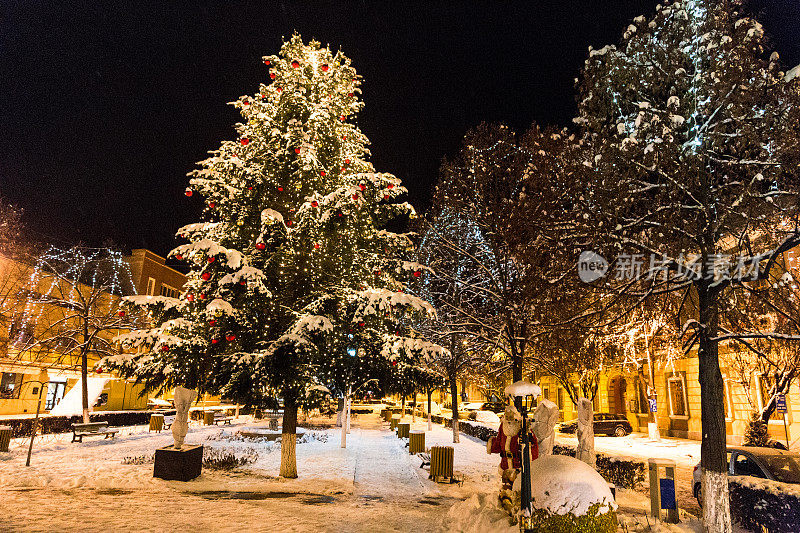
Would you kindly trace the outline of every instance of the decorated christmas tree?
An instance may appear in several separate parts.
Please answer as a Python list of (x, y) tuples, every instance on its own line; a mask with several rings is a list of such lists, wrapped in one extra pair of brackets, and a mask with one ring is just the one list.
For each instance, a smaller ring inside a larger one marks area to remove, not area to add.
[(122, 336), (127, 345), (148, 345), (150, 351), (128, 357), (123, 368), (152, 388), (182, 385), (253, 403), (276, 393), (284, 402), (281, 476), (296, 477), (295, 436), (297, 409), (311, 388), (331, 377), (327, 366), (344, 357), (359, 356), (366, 346), (386, 358), (420, 356), (440, 349), (411, 335), (410, 329), (399, 327), (412, 315), (434, 313), (429, 303), (406, 292), (406, 282), (423, 276), (424, 267), (407, 259), (413, 252), (411, 235), (389, 231), (385, 226), (395, 219), (415, 216), (412, 206), (397, 199), (406, 191), (394, 175), (376, 172), (368, 160), (367, 139), (352, 121), (364, 104), (358, 99), (360, 80), (347, 57), (313, 41), (307, 44), (296, 34), (282, 46), (280, 55), (263, 57), (272, 83), (262, 84), (256, 94), (241, 97), (232, 104), (242, 113), (235, 140), (224, 141), (192, 174), (186, 196), (202, 195), (205, 202), (204, 221), (182, 227), (177, 234), (188, 243), (177, 246), (169, 256), (188, 262), (190, 273), (181, 298), (141, 297), (131, 300), (148, 308), (152, 328)]

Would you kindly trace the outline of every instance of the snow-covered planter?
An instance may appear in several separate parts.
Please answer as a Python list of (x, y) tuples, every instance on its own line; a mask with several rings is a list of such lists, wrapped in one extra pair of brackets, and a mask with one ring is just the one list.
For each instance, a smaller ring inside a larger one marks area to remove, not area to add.
[(732, 519), (744, 528), (755, 531), (795, 532), (800, 530), (800, 486), (745, 476), (730, 476), (729, 480), (730, 506)]
[[(540, 533), (560, 533), (583, 532), (613, 533), (617, 531), (616, 504), (607, 483), (600, 474), (585, 463), (573, 457), (553, 455), (542, 456), (531, 462), (531, 499), (530, 528)], [(521, 483), (519, 476), (515, 484), (515, 491)]]

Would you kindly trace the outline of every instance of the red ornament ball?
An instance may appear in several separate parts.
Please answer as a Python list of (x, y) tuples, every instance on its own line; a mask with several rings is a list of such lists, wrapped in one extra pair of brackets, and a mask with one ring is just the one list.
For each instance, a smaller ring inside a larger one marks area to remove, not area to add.
[(275, 89), (279, 92), (282, 92), (283, 88), (282, 87), (278, 87)]
[(359, 195), (356, 193), (352, 195), (353, 200), (358, 200)]
[(276, 78), (276, 74), (274, 73), (270, 73), (270, 78), (274, 80)]
[(387, 183), (387, 187), (388, 189), (392, 189), (394, 188), (394, 184), (393, 183), (389, 183), (388, 185)]
[(278, 191), (281, 192), (283, 192), (284, 188), (282, 187), (278, 187)]
[(123, 310), (121, 310), (117, 313), (119, 317), (124, 317), (126, 314), (127, 313)]
[(350, 163), (351, 162), (349, 158), (347, 159), (345, 159), (344, 163), (346, 164), (344, 165), (349, 165)]
[(257, 242), (255, 246), (257, 250), (262, 251), (266, 248), (265, 243), (261, 242)]
[(186, 298), (189, 302), (193, 302), (194, 300), (195, 299), (193, 294), (188, 294)]
[(301, 148), (300, 147), (296, 147), (294, 150), (296, 154), (300, 154), (301, 150)]
[(99, 374), (103, 372), (103, 371), (102, 367), (98, 367), (96, 368), (95, 369), (95, 373)]
[(166, 345), (162, 345), (161, 349), (164, 353), (165, 352), (169, 351), (170, 347)]
[(179, 261), (183, 260), (183, 256), (181, 254), (177, 254), (176, 256), (175, 254), (175, 259)]
[(247, 106), (251, 104), (250, 103), (248, 100), (244, 100), (243, 103), (243, 105)]
[(317, 206), (318, 208), (318, 202), (315, 200), (311, 202), (312, 207), (316, 208)]
[(186, 188), (185, 191), (185, 196), (190, 197), (193, 195), (193, 190), (190, 188)]
[(422, 274), (421, 271), (416, 271), (413, 273), (414, 277), (419, 278), (421, 275)]
[(212, 319), (208, 321), (209, 326), (211, 327), (215, 327), (217, 322), (216, 321), (215, 319)]
[(294, 68), (299, 68), (300, 65), (298, 61), (294, 60), (296, 61), (292, 61), (291, 66)]
[(340, 117), (340, 121), (344, 122), (346, 118), (345, 115), (341, 115)]
[(327, 64), (323, 64), (321, 67), (322, 71), (327, 72), (329, 70), (329, 66)]
[(264, 60), (264, 64), (266, 65), (270, 65), (271, 61), (270, 63), (270, 60)]
[(321, 176), (324, 177), (326, 176), (326, 172), (325, 171), (321, 171)]
[(351, 92), (349, 93), (348, 94), (349, 97), (353, 97), (354, 95), (355, 94)]
[(247, 285), (247, 281), (245, 280), (241, 280), (240, 283), (241, 286), (245, 286)]
[(366, 185), (364, 184), (359, 184), (359, 186), (362, 192), (365, 191), (366, 187)]
[(203, 272), (201, 276), (202, 279), (206, 281), (210, 280), (211, 276), (211, 273), (209, 272)]
[(315, 249), (320, 249), (320, 245), (319, 243), (315, 243), (314, 246)]
[(215, 345), (219, 343), (219, 339), (217, 338), (212, 338), (211, 341), (212, 344)]
[(294, 225), (294, 222), (291, 220), (290, 219), (287, 223), (288, 226), (290, 227)]
[(250, 141), (249, 138), (242, 138), (240, 141), (241, 145), (244, 146), (248, 145)]
[(388, 194), (385, 194), (384, 196), (384, 200), (389, 200), (390, 198)]
[(209, 264), (214, 262), (217, 259), (213, 256), (209, 256), (207, 259), (207, 261)]
[(364, 327), (365, 325), (365, 323), (364, 322), (360, 322), (358, 323), (359, 327)]
[(396, 361), (392, 361), (392, 366), (397, 366), (397, 362)]
[(214, 209), (216, 206), (215, 201), (214, 203), (213, 201), (208, 203), (208, 207), (211, 209)]
[(201, 300), (205, 300), (206, 299), (206, 295), (204, 293), (200, 293), (199, 296), (199, 297)]
[(248, 186), (247, 189), (251, 191), (253, 190), (253, 187), (252, 186)]
[(236, 336), (232, 333), (228, 333), (226, 336), (226, 340), (229, 342), (233, 342), (236, 338)]

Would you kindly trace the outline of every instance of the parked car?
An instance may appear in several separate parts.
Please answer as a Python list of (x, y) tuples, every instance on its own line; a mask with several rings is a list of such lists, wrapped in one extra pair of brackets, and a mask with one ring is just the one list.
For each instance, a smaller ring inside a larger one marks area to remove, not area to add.
[(493, 402), (470, 402), (459, 404), (459, 412), (489, 411), (491, 411), (497, 414), (504, 412), (506, 405), (504, 402)]
[[(800, 484), (800, 454), (780, 449), (760, 447), (728, 447), (728, 475), (749, 476), (794, 484)], [(701, 480), (702, 470), (699, 463), (694, 467), (693, 476), (693, 493), (698, 502), (702, 507)]]
[[(594, 413), (593, 429), (595, 434), (605, 434), (620, 437), (630, 434), (632, 431), (632, 426), (624, 415), (619, 415), (607, 413)], [(577, 430), (577, 420), (570, 421), (557, 424), (556, 429), (562, 433), (575, 433)]]

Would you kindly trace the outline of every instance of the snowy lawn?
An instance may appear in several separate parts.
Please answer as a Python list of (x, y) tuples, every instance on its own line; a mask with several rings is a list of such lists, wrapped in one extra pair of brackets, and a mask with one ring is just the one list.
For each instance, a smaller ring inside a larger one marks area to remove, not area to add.
[[(88, 439), (83, 443), (70, 443), (71, 434), (37, 437), (31, 467), (25, 468), (26, 440), (13, 439), (11, 453), (0, 455), (0, 531), (115, 530), (163, 531), (186, 527), (196, 531), (284, 530), (289, 531), (517, 531), (496, 504), (498, 457), (486, 454), (485, 443), (462, 434), (460, 443), (453, 445), (451, 430), (435, 424), (426, 434), (426, 446), (455, 445), (455, 470), (464, 477), (464, 484), (439, 485), (429, 480), (417, 457), (410, 456), (402, 443), (375, 414), (356, 416), (345, 449), (340, 448), (340, 429), (308, 430), (297, 447), (299, 479), (288, 480), (277, 478), (280, 456), (279, 443), (241, 438), (236, 434), (243, 429), (265, 426), (243, 417), (231, 427), (191, 425), (186, 443), (201, 443), (213, 449), (258, 457), (254, 462), (230, 471), (204, 470), (202, 476), (191, 482), (164, 481), (152, 477), (154, 449), (171, 443), (171, 432), (148, 433), (146, 426), (123, 428), (115, 440)], [(643, 513), (646, 507), (638, 500), (628, 506), (625, 495), (619, 495), (624, 517)], [(427, 429), (426, 421), (418, 419), (411, 429)], [(641, 530), (629, 521), (629, 531)]]

